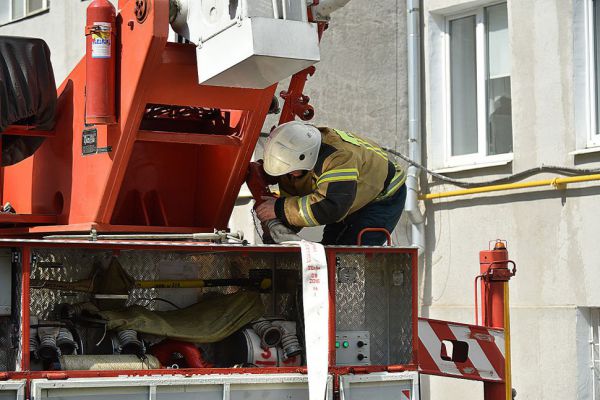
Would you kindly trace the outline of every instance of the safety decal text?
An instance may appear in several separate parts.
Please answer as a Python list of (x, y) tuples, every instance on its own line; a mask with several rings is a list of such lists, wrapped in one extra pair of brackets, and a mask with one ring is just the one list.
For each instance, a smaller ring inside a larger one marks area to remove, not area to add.
[(95, 29), (92, 34), (92, 58), (111, 58), (111, 24), (104, 22), (96, 22), (94, 25)]

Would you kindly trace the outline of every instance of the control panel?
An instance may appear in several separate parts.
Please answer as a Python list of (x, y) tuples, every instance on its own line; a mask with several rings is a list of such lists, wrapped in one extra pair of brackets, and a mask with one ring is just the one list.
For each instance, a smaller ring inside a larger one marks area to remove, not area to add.
[(369, 331), (338, 331), (336, 334), (335, 346), (336, 350), (336, 363), (338, 366), (347, 365), (370, 365), (370, 336)]

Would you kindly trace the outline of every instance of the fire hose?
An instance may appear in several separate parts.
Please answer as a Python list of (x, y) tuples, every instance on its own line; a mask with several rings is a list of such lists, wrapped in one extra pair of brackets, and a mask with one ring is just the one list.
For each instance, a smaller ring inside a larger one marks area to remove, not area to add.
[(172, 357), (174, 353), (178, 353), (182, 355), (188, 368), (208, 368), (213, 366), (202, 359), (200, 351), (193, 343), (167, 339), (152, 347), (150, 351), (160, 362), (164, 366), (168, 366), (172, 364)]

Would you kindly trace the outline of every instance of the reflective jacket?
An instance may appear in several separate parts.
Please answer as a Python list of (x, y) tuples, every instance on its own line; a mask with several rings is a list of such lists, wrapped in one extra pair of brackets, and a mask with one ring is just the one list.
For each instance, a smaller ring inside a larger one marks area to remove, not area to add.
[(375, 201), (379, 201), (392, 195), (404, 184), (406, 176), (403, 170), (389, 160), (386, 152), (374, 142), (354, 134), (328, 128), (319, 128), (322, 135), (322, 142), (315, 167), (300, 177), (294, 177), (288, 174), (278, 178), (281, 197), (275, 202), (275, 212), (277, 217), (289, 225), (300, 227), (304, 227), (331, 224), (342, 220), (348, 215)]

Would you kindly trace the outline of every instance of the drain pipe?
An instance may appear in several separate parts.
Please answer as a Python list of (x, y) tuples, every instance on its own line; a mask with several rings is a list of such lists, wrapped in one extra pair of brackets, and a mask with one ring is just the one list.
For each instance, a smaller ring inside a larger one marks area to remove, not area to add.
[[(408, 55), (408, 111), (409, 123), (408, 138), (409, 142), (408, 149), (410, 159), (421, 164), (421, 87), (420, 60), (420, 0), (407, 0), (407, 25), (408, 41), (407, 45)], [(412, 165), (408, 167), (406, 183), (407, 187), (407, 196), (405, 210), (411, 223), (411, 245), (416, 246), (420, 257), (425, 249), (425, 231), (424, 216), (419, 208), (419, 169)]]

